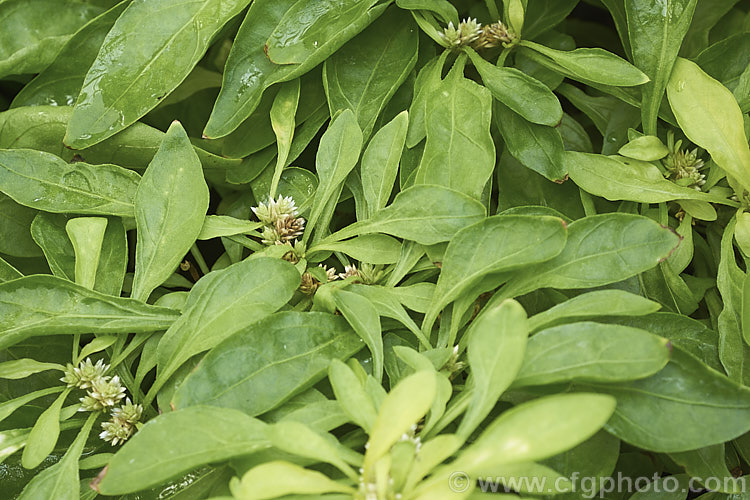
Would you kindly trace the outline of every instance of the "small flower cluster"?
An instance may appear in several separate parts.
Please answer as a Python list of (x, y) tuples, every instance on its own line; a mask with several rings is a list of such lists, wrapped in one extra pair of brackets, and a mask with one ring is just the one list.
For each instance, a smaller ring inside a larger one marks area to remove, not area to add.
[(298, 217), (298, 210), (293, 199), (290, 197), (279, 196), (277, 200), (270, 198), (267, 203), (260, 202), (258, 206), (252, 208), (254, 213), (265, 226), (262, 235), (262, 242), (267, 245), (274, 245), (293, 244), (294, 240), (303, 234), (305, 226), (305, 218)]
[[(355, 278), (354, 282), (366, 284), (375, 284), (383, 277), (382, 266), (375, 266), (365, 263), (361, 263), (359, 270), (356, 265), (346, 265), (343, 273), (337, 273), (335, 268), (328, 268), (324, 265), (318, 265), (325, 270), (327, 277), (327, 282), (333, 281), (339, 279), (343, 280), (353, 277)], [(304, 272), (301, 279), (300, 291), (307, 295), (313, 295), (317, 290), (321, 283), (309, 272)]]
[(666, 176), (680, 186), (689, 187), (699, 191), (706, 182), (705, 178), (706, 176), (699, 171), (705, 166), (704, 161), (698, 158), (698, 152), (697, 148), (690, 151), (680, 149), (682, 141), (674, 142), (674, 135), (670, 132), (667, 138), (669, 153), (661, 162), (667, 170)]
[(475, 19), (467, 18), (456, 27), (451, 21), (441, 34), (448, 48), (457, 49), (466, 46), (479, 50), (511, 44), (516, 40), (516, 36), (500, 21), (483, 26)]
[(118, 376), (111, 377), (106, 375), (110, 367), (100, 360), (95, 364), (88, 358), (76, 367), (68, 363), (64, 375), (60, 380), (69, 387), (87, 390), (87, 394), (80, 399), (81, 405), (78, 411), (104, 411), (111, 410), (111, 420), (102, 424), (103, 432), (99, 435), (103, 440), (111, 442), (113, 446), (123, 442), (132, 435), (135, 425), (142, 415), (142, 405), (133, 405), (129, 398), (121, 407), (116, 407), (125, 396), (126, 389), (121, 383)]
[[(300, 291), (306, 295), (314, 295), (321, 283), (318, 279), (317, 279), (309, 272), (304, 272), (301, 277)], [(338, 278), (335, 268), (327, 268), (327, 266), (320, 264), (319, 266), (325, 271), (327, 278), (327, 282), (335, 280)]]

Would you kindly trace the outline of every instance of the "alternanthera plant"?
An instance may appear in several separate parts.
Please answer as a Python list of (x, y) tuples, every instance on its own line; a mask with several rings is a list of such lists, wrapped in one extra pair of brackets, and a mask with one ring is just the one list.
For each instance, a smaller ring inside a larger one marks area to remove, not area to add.
[(750, 147), (750, 3), (746, 0), (207, 0), (0, 0), (0, 495), (3, 499), (236, 500), (492, 500), (502, 493), (524, 498), (645, 498), (727, 500), (747, 495), (746, 475), (750, 469)]

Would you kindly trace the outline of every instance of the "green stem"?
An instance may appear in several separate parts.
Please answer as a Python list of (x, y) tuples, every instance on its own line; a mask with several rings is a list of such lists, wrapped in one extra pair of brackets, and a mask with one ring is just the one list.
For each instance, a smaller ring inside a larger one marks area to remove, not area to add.
[(191, 254), (196, 261), (201, 271), (204, 275), (209, 273), (210, 270), (201, 252), (197, 245), (198, 244), (193, 244), (190, 250)]

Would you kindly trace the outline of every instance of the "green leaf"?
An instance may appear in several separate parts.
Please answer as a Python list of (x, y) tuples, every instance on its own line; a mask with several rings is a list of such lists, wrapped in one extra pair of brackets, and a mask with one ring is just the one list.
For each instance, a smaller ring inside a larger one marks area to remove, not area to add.
[(103, 240), (107, 225), (107, 219), (96, 217), (80, 217), (69, 220), (66, 226), (66, 231), (73, 245), (75, 254), (75, 283), (90, 289), (94, 288), (102, 247)]
[(156, 3), (150, 2), (132, 2), (117, 20), (107, 35), (95, 60), (88, 71), (67, 128), (65, 144), (76, 149), (82, 149), (98, 143), (131, 125), (156, 106), (185, 79), (206, 51), (213, 37), (223, 25), (247, 6), (249, 0), (211, 0), (186, 4), (179, 0), (167, 0)]
[(619, 149), (618, 153), (623, 156), (647, 162), (660, 160), (669, 154), (669, 150), (662, 142), (659, 138), (653, 135), (643, 135), (631, 140)]
[(130, 217), (134, 215), (133, 203), (140, 180), (138, 173), (113, 165), (91, 165), (81, 162), (69, 164), (60, 158), (49, 153), (24, 149), (0, 150), (0, 184), (2, 191), (19, 203), (32, 208), (55, 213), (61, 212), (100, 215), (112, 215)]
[(79, 470), (78, 463), (96, 418), (92, 415), (86, 421), (75, 440), (65, 453), (60, 461), (39, 473), (29, 482), (19, 496), (19, 500), (35, 500), (41, 498), (53, 498), (63, 500), (79, 500)]
[(733, 243), (733, 235), (736, 225), (736, 218), (731, 218), (724, 230), (720, 244), (720, 257), (718, 265), (716, 280), (717, 287), (722, 299), (722, 308), (716, 321), (716, 326), (719, 335), (718, 344), (718, 351), (722, 366), (730, 378), (739, 383), (744, 384), (750, 377), (748, 373), (750, 369), (747, 359), (746, 342), (742, 328), (743, 300), (743, 289), (747, 275), (739, 267), (736, 262), (735, 249)]
[(410, 10), (426, 10), (431, 11), (437, 14), (442, 18), (443, 22), (447, 24), (451, 22), (457, 26), (459, 23), (459, 19), (457, 10), (451, 3), (446, 0), (396, 0), (396, 5), (400, 8)]
[(102, 12), (101, 8), (78, 1), (67, 2), (63, 8), (57, 0), (4, 0), (2, 8), (2, 16), (0, 16), (0, 32), (3, 36), (0, 40), (0, 78), (11, 75), (38, 73), (52, 63), (60, 49), (76, 30), (87, 21)]
[(317, 52), (326, 52), (326, 43), (342, 31), (352, 30), (352, 26), (356, 26), (356, 20), (367, 16), (368, 9), (375, 4), (376, 0), (357, 1), (353, 0), (325, 0), (313, 6), (303, 1), (297, 1), (285, 14), (268, 38), (265, 47), (265, 51), (269, 59), (275, 64), (299, 64), (304, 62)]
[[(316, 170), (319, 180), (319, 185), (316, 191), (310, 215), (306, 226), (305, 239), (308, 239), (311, 230), (319, 221), (327, 204), (338, 202), (338, 193), (348, 175), (357, 163), (363, 145), (363, 136), (352, 110), (346, 109), (334, 119), (321, 138), (316, 158)], [(328, 223), (327, 219), (323, 221), (324, 225)]]
[(495, 146), (490, 133), (492, 109), (492, 96), (487, 89), (462, 76), (463, 66), (458, 62), (449, 75), (429, 96), (430, 102), (427, 108), (425, 123), (427, 138), (423, 155), (416, 174), (415, 183), (443, 185), (479, 200), (494, 168), (496, 157)]
[(308, 249), (306, 255), (309, 260), (315, 252), (330, 251), (341, 252), (357, 260), (371, 264), (391, 264), (395, 263), (399, 260), (401, 251), (401, 243), (393, 238), (383, 234), (370, 234), (356, 237), (348, 240), (328, 243), (320, 243)]
[(291, 421), (281, 421), (269, 427), (268, 432), (271, 443), (276, 448), (295, 455), (330, 464), (336, 467), (350, 478), (355, 480), (359, 477), (353, 470), (340, 456), (348, 450), (329, 435), (321, 435), (302, 423)]
[(503, 413), (486, 428), (473, 444), (466, 448), (450, 466), (452, 470), (460, 470), (472, 476), (477, 471), (486, 471), (499, 466), (522, 463), (547, 458), (572, 448), (595, 434), (609, 419), (615, 408), (615, 399), (604, 395), (603, 394), (563, 394), (543, 397), (517, 406)]
[(576, 221), (569, 225), (567, 243), (562, 252), (555, 257), (537, 266), (523, 270), (511, 278), (494, 300), (521, 295), (537, 289), (546, 287), (565, 289), (590, 288), (620, 281), (636, 275), (653, 267), (668, 257), (680, 241), (677, 235), (648, 218), (631, 214), (614, 213), (587, 217)]
[(328, 377), (338, 403), (351, 420), (367, 432), (370, 433), (377, 417), (377, 412), (372, 400), (365, 391), (363, 385), (349, 366), (335, 358), (328, 367)]
[(534, 59), (552, 69), (561, 68), (573, 78), (589, 82), (618, 87), (627, 87), (640, 85), (649, 81), (648, 76), (626, 61), (608, 51), (598, 48), (581, 48), (570, 51), (559, 51), (527, 40), (523, 40), (518, 44), (543, 56)]
[(184, 130), (176, 121), (170, 128), (157, 153), (149, 165), (138, 188), (135, 199), (138, 236), (136, 250), (136, 262), (132, 296), (145, 301), (154, 289), (165, 281), (174, 271), (200, 234), (208, 207), (209, 195), (200, 162)]
[[(390, 9), (363, 31), (325, 61), (323, 69), (323, 78), (331, 116), (335, 116), (338, 111), (349, 109), (353, 111), (365, 138), (369, 137), (377, 119), (385, 106), (408, 76), (417, 61), (418, 31), (412, 18), (409, 14), (397, 9)], [(369, 2), (358, 2), (361, 6)]]
[(239, 219), (225, 215), (207, 215), (204, 220), (202, 228), (197, 239), (202, 240), (206, 240), (215, 238), (240, 234), (251, 233), (263, 227), (263, 223)]
[(23, 277), (23, 274), (6, 261), (0, 257), (0, 283), (12, 280), (18, 278)]
[(120, 2), (109, 10), (88, 22), (67, 41), (50, 65), (20, 91), (13, 100), (12, 107), (43, 105), (73, 106), (83, 84), (87, 70), (94, 62), (104, 39), (118, 17), (127, 6), (127, 2)]
[(468, 362), (471, 369), (471, 383), (472, 397), (464, 417), (457, 431), (458, 436), (468, 438), (487, 416), (498, 401), (499, 397), (511, 384), (522, 365), (529, 332), (527, 318), (523, 307), (515, 301), (508, 300), (489, 310), (470, 325), (465, 335), (468, 339)]
[(64, 402), (70, 392), (70, 388), (61, 393), (56, 399), (39, 417), (32, 428), (22, 455), (22, 464), (25, 469), (33, 469), (40, 465), (45, 458), (52, 452), (58, 440), (60, 432), (60, 415)]
[(657, 203), (674, 200), (687, 199), (699, 200), (716, 203), (730, 204), (731, 202), (724, 197), (681, 186), (664, 178), (660, 170), (653, 163), (622, 157), (615, 157), (568, 151), (563, 155), (564, 165), (572, 180), (587, 192), (611, 200), (626, 200), (644, 203)]
[(293, 265), (280, 259), (258, 257), (234, 264), (222, 270), (210, 273), (197, 282), (190, 292), (183, 314), (167, 331), (158, 346), (158, 371), (156, 387), (166, 382), (184, 362), (194, 355), (214, 347), (233, 334), (275, 312), (289, 301), (300, 282), (300, 275)]
[(629, 36), (634, 64), (651, 79), (642, 88), (643, 95), (642, 117), (645, 134), (655, 135), (659, 110), (673, 66), (684, 38), (691, 23), (697, 0), (668, 0), (664, 2), (655, 2), (651, 0), (624, 0)]
[(103, 293), (119, 297), (123, 287), (128, 261), (128, 246), (126, 230), (121, 219), (109, 218), (102, 244), (96, 276), (94, 289)]
[(623, 440), (636, 446), (658, 452), (681, 452), (724, 442), (734, 438), (750, 430), (750, 389), (740, 385), (706, 366), (696, 358), (675, 347), (670, 362), (658, 373), (645, 379), (620, 384), (583, 386), (587, 391), (592, 389), (617, 397), (617, 408), (606, 429)]
[(276, 163), (270, 190), (270, 197), (274, 199), (283, 170), (286, 165), (293, 139), (295, 127), (295, 116), (297, 112), (300, 98), (300, 80), (297, 79), (281, 84), (280, 91), (276, 95), (269, 113), (271, 124), (276, 140), (278, 150)]
[[(44, 396), (61, 392), (65, 389), (64, 386), (57, 386), (38, 390), (13, 399), (8, 400), (0, 403), (0, 422), (4, 420), (16, 411), (16, 410), (33, 401)], [(5, 457), (4, 454), (4, 450), (0, 449), (0, 464)], [(26, 440), (24, 438), (24, 446)]]
[(362, 341), (351, 329), (343, 318), (324, 313), (312, 312), (303, 313), (290, 311), (276, 314), (249, 326), (227, 339), (211, 351), (177, 391), (173, 401), (177, 408), (204, 404), (239, 409), (252, 416), (261, 414), (274, 408), (324, 377), (329, 364), (335, 359), (346, 359), (364, 347)]
[(405, 111), (398, 114), (394, 119), (377, 131), (370, 141), (362, 156), (361, 165), (361, 179), (364, 196), (367, 202), (368, 216), (386, 206), (392, 193), (398, 172), (399, 164), (405, 143), (409, 120), (407, 111)]
[(41, 248), (53, 274), (71, 281), (75, 281), (75, 251), (66, 231), (66, 226), (71, 217), (61, 214), (52, 214), (44, 212), (39, 212), (34, 219), (31, 226), (31, 233), (34, 240)]
[(529, 319), (530, 329), (533, 332), (537, 331), (566, 322), (603, 316), (639, 316), (651, 314), (659, 310), (661, 306), (657, 303), (635, 294), (620, 290), (601, 290), (585, 293), (564, 301), (545, 311), (533, 316)]
[(425, 64), (419, 72), (415, 80), (414, 87), (414, 95), (409, 110), (409, 126), (405, 145), (409, 148), (412, 148), (422, 141), (426, 135), (425, 123), (427, 110), (432, 102), (431, 96), (440, 86), (442, 82), (442, 70), (450, 51), (444, 51), (439, 57), (435, 57)]
[(670, 458), (685, 469), (685, 471), (689, 476), (699, 478), (706, 478), (700, 481), (704, 486), (708, 483), (713, 488), (719, 486), (718, 491), (731, 494), (736, 493), (740, 493), (742, 489), (740, 481), (734, 478), (732, 474), (728, 469), (726, 463), (725, 445), (723, 443), (690, 451), (670, 454)]
[(669, 360), (671, 349), (668, 340), (639, 329), (616, 325), (606, 325), (590, 322), (580, 322), (549, 328), (534, 335), (529, 341), (521, 369), (514, 383), (514, 387), (551, 384), (579, 380), (605, 383), (640, 379), (650, 376), (662, 369)]
[(4, 313), (0, 317), (0, 349), (4, 349), (29, 337), (37, 335), (56, 335), (80, 333), (120, 334), (152, 332), (167, 329), (179, 316), (179, 312), (170, 309), (148, 305), (132, 299), (109, 296), (74, 284), (64, 279), (43, 275), (34, 275), (0, 284), (0, 304)]
[(38, 212), (37, 211), (18, 204), (13, 200), (0, 192), (0, 244), (0, 253), (20, 257), (33, 257), (42, 255), (41, 249), (36, 244), (32, 238), (30, 231), (31, 224)]
[[(278, 82), (288, 81), (303, 75), (317, 66), (373, 21), (384, 11), (387, 4), (376, 6), (368, 10), (365, 15), (354, 18), (344, 15), (338, 19), (344, 26), (333, 23), (327, 24), (331, 31), (325, 36), (314, 36), (310, 43), (320, 42), (306, 50), (307, 57), (301, 64), (275, 65), (266, 54), (267, 42), (275, 29), (281, 30), (282, 23), (292, 27), (290, 31), (301, 35), (309, 27), (308, 22), (315, 24), (314, 15), (322, 15), (324, 24), (331, 19), (326, 19), (326, 12), (330, 15), (342, 14), (340, 0), (322, 2), (312, 16), (300, 21), (299, 16), (308, 4), (294, 0), (259, 0), (252, 3), (236, 37), (227, 61), (221, 90), (204, 132), (207, 137), (217, 138), (227, 135), (237, 128), (256, 108), (265, 89)], [(366, 4), (372, 5), (375, 1), (369, 0), (365, 2), (358, 2), (356, 8), (361, 9)], [(308, 30), (310, 37), (315, 34)]]
[(383, 371), (383, 346), (381, 325), (378, 313), (373, 304), (364, 296), (337, 288), (333, 293), (334, 304), (355, 331), (367, 345), (371, 353), (373, 362), (372, 370), (373, 376), (381, 382)]
[(239, 500), (259, 500), (282, 497), (293, 494), (318, 494), (339, 492), (351, 494), (355, 493), (355, 489), (332, 480), (320, 472), (309, 470), (297, 465), (288, 462), (278, 461), (270, 461), (257, 466), (251, 469), (244, 474), (241, 480), (234, 479), (230, 484), (230, 488), (234, 497)]
[(732, 93), (725, 87), (702, 71), (697, 64), (678, 57), (667, 86), (667, 94), (670, 105), (682, 130), (689, 140), (708, 151), (713, 161), (746, 189), (750, 189), (750, 150), (744, 131), (742, 113)]
[[(514, 270), (549, 260), (559, 254), (566, 245), (566, 227), (561, 219), (550, 217), (500, 215), (487, 218), (461, 230), (451, 240), (443, 257), (441, 271), (434, 294), (423, 324), (423, 329), (428, 332), (439, 312), (451, 302), (463, 296), (474, 298), (487, 290), (479, 287), (486, 278), (505, 272)], [(492, 289), (501, 283), (493, 282)]]
[(419, 185), (406, 189), (398, 194), (391, 205), (374, 213), (370, 219), (352, 224), (328, 237), (325, 241), (337, 241), (357, 235), (380, 232), (407, 239), (426, 245), (431, 245), (447, 241), (460, 229), (484, 218), (485, 212), (484, 206), (474, 199), (457, 191), (440, 186), (428, 185)]
[(503, 137), (508, 152), (525, 166), (539, 173), (550, 180), (560, 182), (565, 178), (566, 173), (563, 157), (565, 150), (562, 138), (559, 131), (555, 128), (542, 125), (538, 125), (528, 121), (502, 104), (495, 103), (495, 122)]
[(65, 367), (56, 363), (50, 363), (40, 362), (33, 359), (25, 358), (0, 363), (0, 378), (7, 379), (21, 379), (33, 374), (49, 370), (55, 370), (64, 371)]
[(381, 404), (378, 415), (371, 431), (365, 456), (364, 466), (366, 471), (389, 451), (392, 446), (414, 425), (425, 415), (432, 405), (436, 390), (436, 374), (431, 371), (419, 371), (401, 380), (388, 394)]
[(266, 436), (267, 425), (236, 410), (210, 407), (193, 407), (163, 414), (149, 421), (114, 455), (104, 473), (94, 483), (95, 490), (104, 495), (119, 495), (138, 491), (161, 484), (178, 475), (210, 463), (217, 463), (268, 448), (270, 444)]
[(496, 66), (488, 62), (471, 49), (467, 49), (466, 51), (487, 87), (495, 98), (508, 108), (532, 123), (554, 127), (561, 121), (563, 112), (560, 104), (557, 98), (547, 86), (537, 80), (514, 68)]

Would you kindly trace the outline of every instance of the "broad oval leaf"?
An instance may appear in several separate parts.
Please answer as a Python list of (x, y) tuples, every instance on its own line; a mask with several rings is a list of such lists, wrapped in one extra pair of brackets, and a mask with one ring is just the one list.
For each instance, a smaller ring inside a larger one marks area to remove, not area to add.
[(530, 76), (514, 68), (496, 66), (488, 62), (472, 50), (468, 48), (467, 52), (472, 62), (481, 76), (484, 83), (496, 99), (513, 111), (532, 123), (554, 127), (561, 121), (563, 114), (562, 108), (558, 99), (547, 86)]
[(543, 397), (517, 406), (503, 413), (488, 426), (471, 446), (465, 449), (451, 466), (455, 470), (459, 470), (471, 475), (477, 470), (488, 470), (492, 467), (522, 463), (547, 458), (572, 448), (595, 434), (609, 419), (615, 408), (615, 399), (606, 395), (580, 393), (582, 394), (562, 394)]
[(176, 476), (206, 464), (219, 462), (267, 448), (271, 445), (266, 436), (266, 424), (233, 409), (208, 407), (193, 407), (163, 414), (149, 421), (114, 455), (102, 475), (92, 484), (98, 492), (105, 495), (119, 495), (142, 490), (162, 483)]
[(330, 363), (335, 359), (346, 359), (361, 349), (365, 345), (342, 317), (316, 312), (281, 312), (251, 325), (227, 339), (208, 354), (175, 394), (174, 403), (177, 408), (204, 404), (239, 409), (250, 415), (258, 415), (272, 409), (324, 377)]
[(523, 307), (515, 301), (508, 300), (488, 311), (471, 324), (465, 335), (469, 338), (467, 349), (468, 360), (471, 371), (471, 385), (472, 397), (457, 433), (460, 437), (468, 437), (481, 423), (496, 404), (500, 396), (511, 384), (522, 365), (529, 332), (527, 317)]
[(674, 232), (643, 216), (619, 213), (614, 213), (586, 217), (569, 224), (566, 245), (562, 252), (550, 260), (527, 270), (522, 270), (512, 278), (493, 300), (516, 296), (541, 288), (548, 287), (565, 289), (590, 288), (620, 281), (652, 268), (667, 258), (679, 243), (680, 239)]
[(210, 273), (197, 282), (191, 291), (180, 319), (168, 329), (158, 345), (158, 374), (156, 387), (164, 383), (190, 357), (212, 348), (243, 328), (275, 312), (289, 301), (300, 282), (300, 274), (293, 265), (280, 259), (257, 257), (234, 264), (224, 269)]
[(538, 56), (533, 59), (554, 69), (560, 68), (569, 76), (583, 81), (619, 87), (637, 86), (649, 81), (648, 77), (637, 68), (618, 56), (600, 48), (581, 48), (570, 51), (564, 51), (553, 49), (531, 41), (523, 40), (518, 44), (543, 56)]
[(4, 313), (0, 317), (0, 349), (4, 349), (26, 338), (37, 335), (53, 335), (83, 333), (120, 334), (152, 332), (167, 329), (180, 315), (179, 311), (148, 305), (136, 300), (111, 296), (85, 288), (60, 278), (46, 275), (34, 275), (0, 284), (0, 307)]
[(691, 355), (675, 347), (670, 361), (664, 369), (648, 378), (627, 383), (608, 385), (584, 385), (585, 390), (593, 390), (614, 396), (617, 400), (617, 408), (606, 429), (625, 441), (639, 447), (659, 452), (680, 452), (720, 443), (734, 438), (750, 430), (750, 389), (733, 382), (723, 375), (709, 368)]
[(327, 241), (336, 241), (358, 235), (380, 232), (407, 239), (426, 245), (431, 245), (447, 241), (459, 230), (480, 220), (485, 217), (485, 207), (474, 199), (460, 192), (440, 186), (432, 185), (418, 185), (407, 189), (399, 193), (390, 205), (376, 212), (370, 219), (352, 224), (328, 237)]
[(691, 141), (709, 152), (713, 161), (746, 188), (750, 190), (750, 149), (745, 135), (742, 112), (732, 93), (720, 83), (709, 76), (696, 64), (679, 57), (676, 62), (667, 86), (667, 94), (671, 108), (682, 130)]
[(52, 213), (69, 213), (134, 217), (134, 201), (141, 177), (133, 171), (114, 165), (91, 165), (82, 162), (68, 163), (56, 156), (45, 152), (27, 149), (0, 150), (0, 190), (22, 205)]
[(617, 325), (608, 325), (590, 322), (580, 322), (550, 328), (537, 333), (529, 340), (522, 366), (514, 383), (514, 387), (549, 384), (579, 380), (605, 383), (640, 379), (652, 375), (662, 369), (669, 360), (671, 349), (668, 340), (640, 329)]
[(551, 259), (560, 253), (565, 246), (567, 235), (566, 226), (561, 219), (543, 216), (532, 216), (498, 215), (483, 220), (459, 231), (451, 240), (443, 257), (441, 271), (430, 307), (426, 314), (423, 327), (428, 331), (441, 310), (451, 302), (466, 294), (477, 296), (484, 291), (476, 288), (487, 275), (515, 270)]
[(206, 51), (213, 37), (223, 25), (247, 6), (250, 0), (209, 0), (187, 3), (180, 0), (135, 1), (121, 14), (108, 34), (87, 74), (67, 128), (65, 144), (76, 149), (82, 149), (98, 143), (131, 125), (152, 109), (184, 80)]
[(717, 203), (731, 204), (726, 198), (675, 184), (664, 177), (659, 169), (651, 163), (623, 157), (614, 157), (569, 151), (563, 155), (565, 167), (571, 179), (582, 189), (592, 194), (611, 200), (626, 200), (644, 203), (656, 203), (684, 199), (700, 200)]
[(132, 296), (145, 301), (154, 289), (165, 281), (174, 271), (200, 234), (208, 208), (209, 194), (199, 159), (195, 152), (185, 131), (179, 123), (175, 122), (170, 127), (158, 151), (149, 165), (137, 190), (135, 202), (137, 233), (136, 260)]
[(390, 198), (398, 172), (399, 164), (405, 143), (409, 120), (407, 112), (405, 111), (395, 117), (392, 121), (385, 125), (373, 136), (363, 154), (361, 162), (361, 178), (363, 193), (367, 203), (368, 215), (385, 207)]

